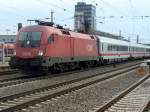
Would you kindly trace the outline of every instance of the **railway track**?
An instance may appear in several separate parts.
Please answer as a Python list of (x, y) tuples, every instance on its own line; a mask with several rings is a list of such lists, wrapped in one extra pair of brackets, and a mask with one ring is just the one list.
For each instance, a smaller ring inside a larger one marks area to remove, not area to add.
[(10, 66), (0, 66), (0, 70), (5, 70), (10, 69)]
[(12, 95), (3, 97), (0, 98), (0, 112), (5, 112), (16, 111), (21, 109), (26, 108), (29, 106), (34, 105), (41, 102), (45, 101), (49, 99), (54, 98), (58, 96), (63, 95), (70, 92), (86, 87), (105, 80), (122, 74), (135, 69), (139, 66), (137, 65), (133, 67), (130, 67), (132, 66), (123, 69), (123, 68), (119, 70), (114, 70), (113, 73), (106, 73), (99, 75), (98, 74), (100, 73), (95, 73), (95, 75), (78, 79), (68, 81), (56, 84), (49, 86), (36, 89), (29, 91), (24, 92)]
[(18, 79), (19, 77), (23, 77), (19, 75), (19, 70), (15, 69), (11, 69), (10, 66), (1, 66), (0, 69), (0, 82), (5, 81)]
[[(43, 76), (36, 77), (28, 76), (23, 76), (10, 79), (7, 79), (0, 81), (0, 88), (14, 85), (25, 83), (33, 81), (48, 79), (50, 78), (57, 77), (65, 75), (69, 75), (71, 74), (85, 72), (82, 70), (78, 70), (80, 71), (75, 71), (71, 72), (61, 73), (62, 74), (51, 76), (53, 75)], [(84, 76), (81, 78), (82, 80), (88, 78), (96, 76), (102, 74), (114, 71), (121, 69), (122, 69), (127, 66), (120, 67), (116, 68), (105, 69), (109, 66), (109, 65), (105, 67), (92, 68), (91, 70), (93, 70), (93, 71), (98, 69), (102, 69), (98, 71), (97, 74), (90, 75), (86, 75), (84, 78)], [(126, 65), (128, 66), (129, 66), (129, 67), (134, 65), (138, 65), (140, 62), (136, 63), (132, 63), (131, 65)]]
[(143, 112), (150, 112), (150, 100), (143, 110)]
[(0, 71), (0, 76), (4, 75), (15, 74), (19, 72), (18, 70), (11, 70), (13, 69), (10, 70)]
[(135, 83), (125, 90), (109, 101), (103, 105), (95, 108), (89, 112), (148, 112), (150, 108), (149, 109), (150, 103), (150, 75), (148, 75), (146, 76), (137, 82)]
[[(24, 81), (22, 80), (24, 79), (31, 78), (34, 76), (30, 76), (27, 74), (23, 74), (21, 73), (17, 70), (13, 69), (13, 71), (11, 68), (9, 72), (6, 68), (9, 67), (8, 68), (10, 67), (8, 66), (5, 68), (6, 67), (1, 67), (5, 69), (5, 70), (1, 71), (0, 72), (2, 75), (0, 75), (0, 87), (1, 87), (13, 84), (14, 82), (14, 84), (18, 84)], [(53, 77), (60, 76), (69, 74), (78, 73), (85, 71), (86, 70), (75, 70), (77, 71), (66, 72), (58, 74), (54, 74), (54, 75), (50, 77)], [(129, 64), (133, 65), (137, 63), (138, 64), (142, 62), (140, 61), (132, 61), (130, 62), (125, 62), (122, 64), (123, 63), (118, 63), (117, 66), (122, 66), (123, 64), (128, 65), (128, 64), (131, 65)], [(102, 67), (90, 68), (89, 70), (101, 69), (105, 69), (109, 67), (112, 71), (112, 67), (114, 69), (110, 63), (110, 65), (100, 66)], [(6, 84), (2, 85), (2, 82)], [(6, 69), (8, 71), (5, 71)], [(40, 77), (40, 76), (41, 75), (37, 76)], [(26, 81), (28, 82), (27, 79)]]
[(17, 69), (11, 69), (10, 66), (1, 66), (0, 69), (0, 76), (11, 74), (15, 74), (19, 72)]

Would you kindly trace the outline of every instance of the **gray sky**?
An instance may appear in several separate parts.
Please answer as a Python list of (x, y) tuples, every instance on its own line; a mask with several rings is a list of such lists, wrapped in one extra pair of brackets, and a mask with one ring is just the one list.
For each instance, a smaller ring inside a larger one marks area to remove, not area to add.
[(126, 37), (130, 37), (133, 40), (135, 40), (137, 34), (141, 35), (140, 36), (140, 40), (141, 42), (150, 43), (150, 37), (149, 39), (150, 33), (150, 13), (149, 15), (150, 9), (150, 0), (0, 0), (0, 34), (6, 34), (6, 29), (10, 29), (9, 34), (15, 34), (16, 32), (17, 27), (16, 27), (18, 22), (22, 22), (24, 26), (29, 24), (29, 22), (27, 22), (27, 19), (40, 19), (45, 20), (44, 18), (50, 17), (50, 13), (51, 9), (53, 9), (55, 13), (54, 14), (54, 22), (59, 24), (64, 25), (66, 24), (69, 28), (73, 29), (74, 19), (73, 20), (74, 12), (74, 6), (78, 1), (82, 1), (93, 4), (94, 5), (99, 4), (95, 7), (97, 7), (97, 29), (100, 30), (116, 34), (119, 34), (120, 29), (122, 31), (122, 35)]

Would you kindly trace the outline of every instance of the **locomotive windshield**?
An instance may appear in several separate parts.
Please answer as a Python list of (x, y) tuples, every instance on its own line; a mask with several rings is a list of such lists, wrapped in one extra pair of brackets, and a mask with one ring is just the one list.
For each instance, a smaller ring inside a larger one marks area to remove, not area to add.
[(42, 32), (20, 32), (19, 35), (19, 47), (39, 47), (40, 45), (40, 40)]

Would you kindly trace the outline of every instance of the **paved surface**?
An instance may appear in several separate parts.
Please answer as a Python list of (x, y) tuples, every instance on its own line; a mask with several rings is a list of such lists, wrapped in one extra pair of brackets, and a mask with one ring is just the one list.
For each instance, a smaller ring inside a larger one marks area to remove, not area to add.
[(0, 67), (10, 66), (9, 65), (9, 63), (7, 62), (3, 62), (5, 63), (0, 62)]

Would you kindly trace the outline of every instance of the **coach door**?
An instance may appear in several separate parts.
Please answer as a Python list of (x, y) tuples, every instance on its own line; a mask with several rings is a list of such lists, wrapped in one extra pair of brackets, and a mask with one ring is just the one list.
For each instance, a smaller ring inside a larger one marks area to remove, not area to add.
[(101, 53), (101, 49), (100, 45), (101, 47), (100, 43), (100, 39), (96, 36), (96, 42), (97, 46), (96, 44), (97, 47), (98, 55)]

